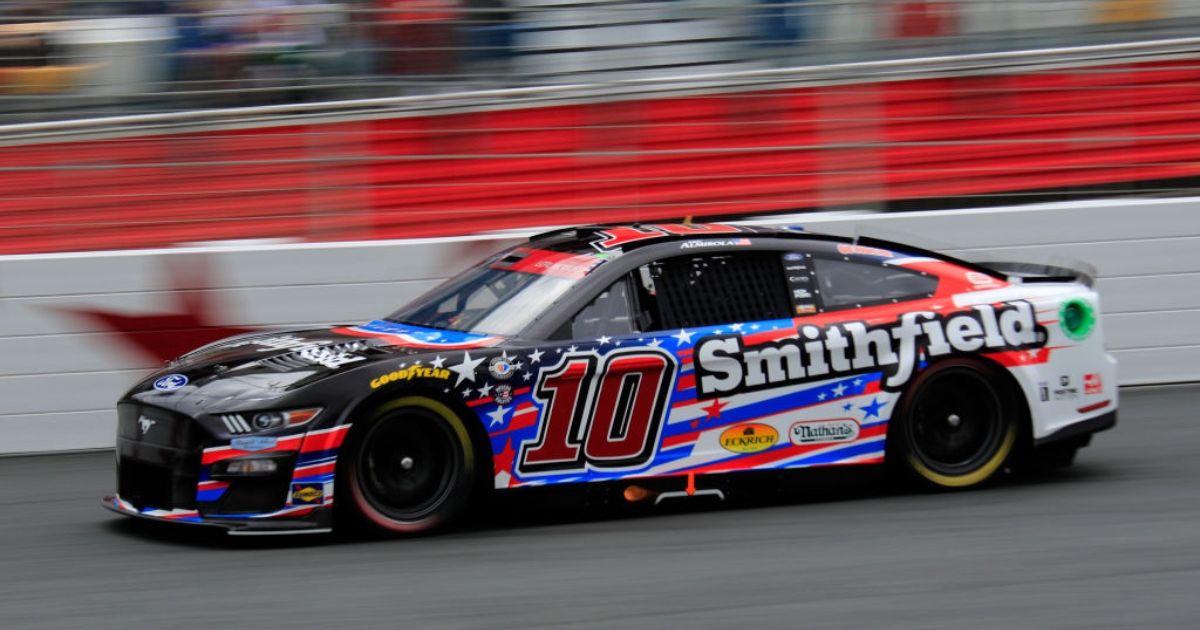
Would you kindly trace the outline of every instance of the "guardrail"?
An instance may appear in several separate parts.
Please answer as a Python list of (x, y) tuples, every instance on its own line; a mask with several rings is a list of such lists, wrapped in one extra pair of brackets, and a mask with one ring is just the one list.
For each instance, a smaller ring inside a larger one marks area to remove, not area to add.
[[(385, 314), (461, 267), (521, 238), (520, 233), (441, 239), (311, 244), (244, 243), (165, 250), (0, 256), (0, 401), (0, 454), (112, 447), (115, 428), (114, 402), (121, 392), (168, 357), (205, 340), (245, 328), (363, 321)], [(1200, 199), (1130, 199), (993, 209), (893, 214), (813, 215), (760, 221), (800, 223), (818, 231), (882, 236), (959, 254), (973, 252), (991, 259), (1038, 260), (1064, 256), (1089, 262), (1098, 268), (1107, 343), (1120, 362), (1120, 385), (1200, 381), (1200, 259), (1194, 254), (1200, 246)]]

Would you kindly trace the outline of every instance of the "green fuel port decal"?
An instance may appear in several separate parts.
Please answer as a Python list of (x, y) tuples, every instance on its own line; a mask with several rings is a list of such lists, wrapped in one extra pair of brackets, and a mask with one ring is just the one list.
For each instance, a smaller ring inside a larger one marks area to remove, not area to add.
[(1072, 299), (1065, 302), (1060, 308), (1059, 314), (1060, 326), (1068, 338), (1077, 341), (1085, 339), (1091, 334), (1096, 322), (1094, 309), (1087, 301), (1080, 299)]

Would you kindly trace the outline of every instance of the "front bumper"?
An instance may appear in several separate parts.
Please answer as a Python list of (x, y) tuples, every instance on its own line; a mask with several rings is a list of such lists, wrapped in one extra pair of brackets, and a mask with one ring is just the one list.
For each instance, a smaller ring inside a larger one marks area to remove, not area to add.
[(332, 531), (332, 509), (323, 507), (313, 509), (305, 513), (302, 518), (288, 518), (284, 516), (275, 515), (269, 518), (257, 517), (246, 518), (204, 517), (196, 510), (175, 509), (171, 510), (149, 509), (140, 510), (116, 494), (102, 499), (101, 504), (106, 508), (117, 513), (145, 520), (224, 529), (229, 535), (283, 535), (328, 533)]
[[(220, 527), (232, 534), (280, 534), (329, 532), (332, 526), (332, 512), (337, 453), (348, 430), (348, 425), (252, 439), (215, 435), (202, 428), (192, 417), (150, 405), (124, 404), (118, 405), (117, 491), (101, 503), (114, 512), (148, 520)], [(270, 469), (243, 465), (269, 463)]]

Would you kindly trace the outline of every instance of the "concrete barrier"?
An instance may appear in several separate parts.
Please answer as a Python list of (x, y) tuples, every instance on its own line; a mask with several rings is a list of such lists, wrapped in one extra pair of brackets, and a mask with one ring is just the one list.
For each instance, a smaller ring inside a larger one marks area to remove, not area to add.
[[(493, 251), (517, 242), (530, 232), (454, 238), (324, 244), (242, 243), (161, 250), (0, 257), (0, 454), (108, 448), (114, 444), (115, 401), (122, 391), (173, 353), (214, 335), (255, 327), (359, 322), (389, 313), (424, 290)], [(1120, 361), (1120, 384), (1131, 385), (1200, 380), (1200, 225), (1199, 199), (1133, 199), (1040, 205), (1011, 208), (891, 214), (824, 214), (753, 221), (760, 224), (802, 224), (815, 231), (880, 236), (979, 259), (1081, 260), (1098, 268), (1108, 346)]]

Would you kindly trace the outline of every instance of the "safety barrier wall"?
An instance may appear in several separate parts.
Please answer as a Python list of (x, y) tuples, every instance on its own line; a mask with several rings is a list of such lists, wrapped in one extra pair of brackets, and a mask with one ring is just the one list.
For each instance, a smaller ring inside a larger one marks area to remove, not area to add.
[[(890, 68), (904, 77), (890, 80), (888, 64), (784, 71), (767, 75), (728, 75), (686, 90), (687, 82), (667, 84), (674, 92), (648, 97), (655, 84), (634, 84), (629, 95), (562, 102), (571, 91), (547, 88), (540, 100), (525, 100), (523, 91), (464, 99), (460, 110), (436, 114), (459, 100), (429, 100), (412, 111), (362, 109), (336, 118), (313, 108), (303, 123), (280, 122), (279, 117), (238, 129), (156, 132), (101, 128), (89, 131), (101, 138), (58, 142), (46, 131), (36, 143), (14, 132), (1, 137), (0, 254), (151, 247), (217, 239), (285, 237), (318, 241), (423, 237), (540, 225), (549, 215), (562, 222), (654, 220), (880, 204), (908, 199), (973, 196), (1195, 176), (1200, 153), (1195, 131), (1200, 128), (1200, 40), (1182, 40), (1173, 48), (1160, 44), (1158, 60), (1074, 63), (1055, 55), (1040, 61), (1028, 54), (955, 56), (951, 70), (915, 60)], [(1115, 60), (1136, 49), (1116, 47)]]
[[(514, 234), (443, 239), (306, 244), (247, 243), (237, 246), (137, 251), (5, 256), (0, 261), (0, 454), (112, 447), (114, 441), (114, 402), (120, 393), (167, 358), (210, 339), (253, 327), (359, 322), (386, 314), (446, 276), (520, 238)], [(1120, 362), (1121, 385), (1200, 381), (1200, 199), (1139, 200), (1135, 199), (991, 209), (894, 214), (806, 215), (791, 221), (817, 231), (881, 236), (982, 259), (1085, 261), (1098, 267), (1107, 343)]]

